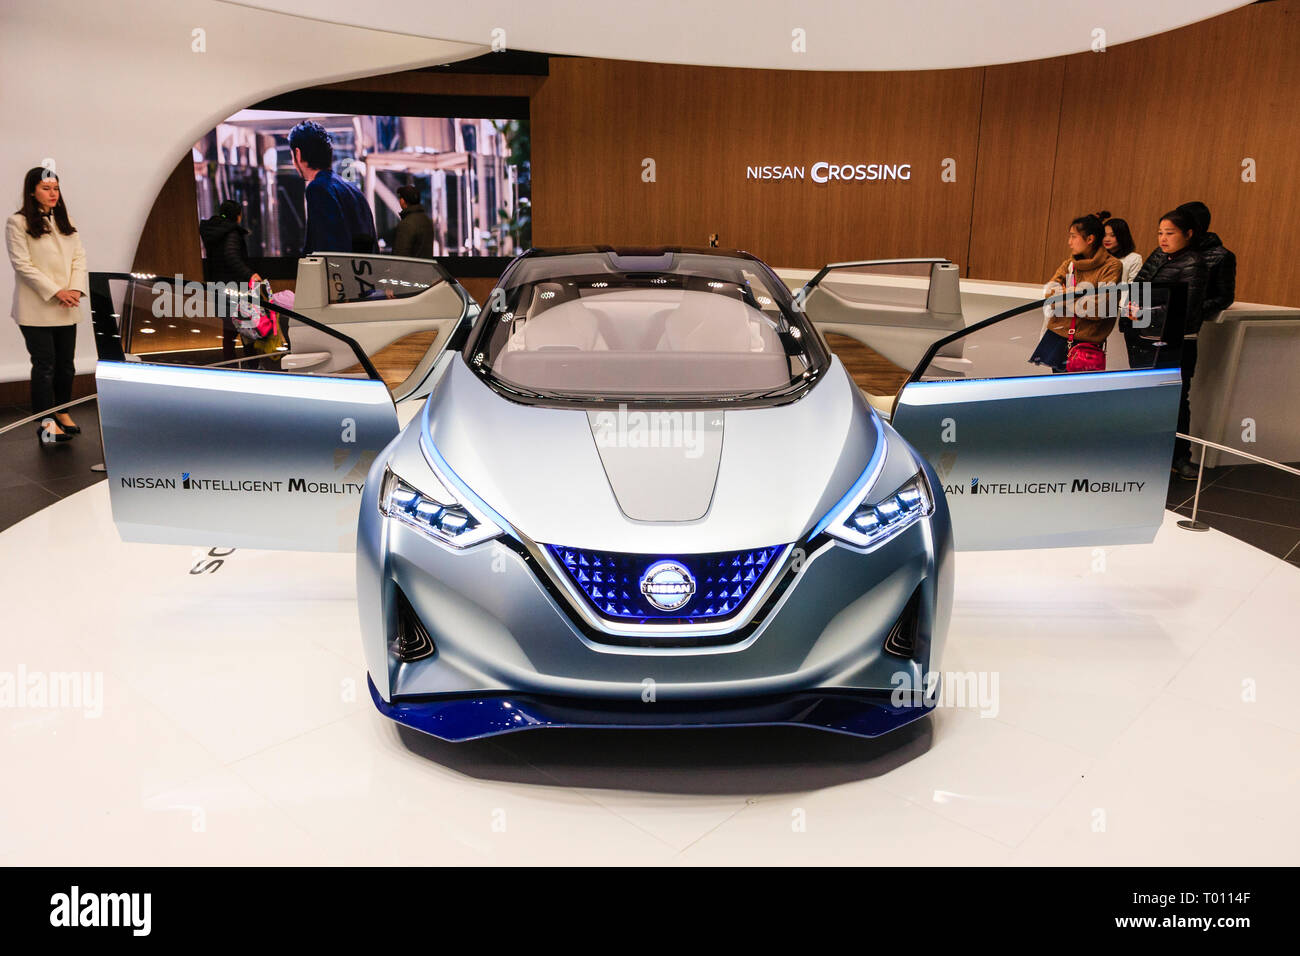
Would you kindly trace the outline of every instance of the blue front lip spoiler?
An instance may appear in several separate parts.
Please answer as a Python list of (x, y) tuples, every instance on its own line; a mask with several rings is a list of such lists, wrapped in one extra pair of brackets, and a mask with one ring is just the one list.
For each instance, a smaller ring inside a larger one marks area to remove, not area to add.
[(451, 743), (540, 728), (578, 728), (623, 729), (782, 726), (800, 726), (858, 737), (878, 737), (931, 713), (932, 705), (899, 706), (890, 702), (890, 692), (814, 691), (757, 699), (682, 702), (675, 704), (551, 697), (512, 693), (387, 701), (382, 700), (372, 681), (368, 681), (372, 698), (380, 713), (394, 721)]

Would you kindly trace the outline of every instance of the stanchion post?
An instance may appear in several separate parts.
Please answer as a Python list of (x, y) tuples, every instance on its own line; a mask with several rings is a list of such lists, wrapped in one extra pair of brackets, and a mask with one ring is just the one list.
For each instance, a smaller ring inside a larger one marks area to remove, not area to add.
[(1182, 529), (1202, 532), (1210, 530), (1208, 525), (1197, 520), (1199, 505), (1199, 495), (1201, 488), (1204, 466), (1205, 449), (1203, 445), (1201, 456), (1198, 465), (1198, 472), (1194, 496), (1192, 514), (1190, 520), (1180, 520), (1178, 524)]

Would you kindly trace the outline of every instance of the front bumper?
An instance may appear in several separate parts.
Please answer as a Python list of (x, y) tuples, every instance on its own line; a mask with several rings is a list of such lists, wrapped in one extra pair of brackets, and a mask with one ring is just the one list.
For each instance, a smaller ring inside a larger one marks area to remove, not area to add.
[(510, 694), (383, 700), (372, 681), (368, 683), (375, 706), (385, 716), (401, 724), (452, 743), (540, 728), (667, 729), (779, 726), (798, 726), (867, 738), (878, 737), (930, 714), (934, 701), (894, 702), (891, 695), (869, 692), (809, 692), (737, 701), (697, 701), (685, 704), (599, 700)]
[[(536, 727), (733, 726), (792, 724), (872, 737), (925, 715), (925, 707), (892, 705), (891, 695), (900, 688), (927, 687), (927, 675), (938, 668), (951, 608), (953, 550), (946, 502), (939, 495), (934, 514), (868, 554), (826, 537), (796, 544), (800, 565), (739, 641), (630, 647), (595, 639), (548, 580), (546, 570), (522, 548), (489, 541), (453, 554), (410, 526), (384, 518), (377, 506), (378, 483), (373, 471), (362, 500), (358, 542), (358, 598), (365, 655), (377, 707), (392, 719), (451, 741)], [(436, 651), (421, 660), (401, 661), (394, 650), (404, 602), (426, 630)], [(885, 650), (886, 639), (915, 596), (916, 642), (908, 656)]]

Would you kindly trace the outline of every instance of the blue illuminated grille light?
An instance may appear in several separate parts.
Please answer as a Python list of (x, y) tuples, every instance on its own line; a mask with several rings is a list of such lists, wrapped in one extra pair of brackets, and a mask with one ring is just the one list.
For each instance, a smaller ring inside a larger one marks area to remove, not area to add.
[[(783, 546), (736, 551), (676, 556), (637, 554), (585, 550), (554, 545), (545, 546), (598, 613), (607, 618), (631, 622), (680, 623), (724, 619), (738, 612), (775, 562)], [(667, 612), (653, 606), (642, 593), (641, 581), (648, 569), (665, 560), (683, 565), (695, 580), (695, 591), (681, 608)]]

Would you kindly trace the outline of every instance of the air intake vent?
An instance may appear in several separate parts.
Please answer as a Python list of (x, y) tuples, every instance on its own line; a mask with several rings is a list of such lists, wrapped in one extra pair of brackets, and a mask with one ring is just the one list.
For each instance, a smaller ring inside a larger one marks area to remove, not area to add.
[(418, 661), (434, 654), (436, 649), (430, 636), (402, 592), (397, 590), (398, 607), (397, 636), (392, 645), (392, 651), (398, 659), (404, 662)]
[(885, 639), (883, 647), (886, 652), (905, 658), (912, 658), (916, 655), (919, 622), (920, 586), (918, 585), (903, 611)]

